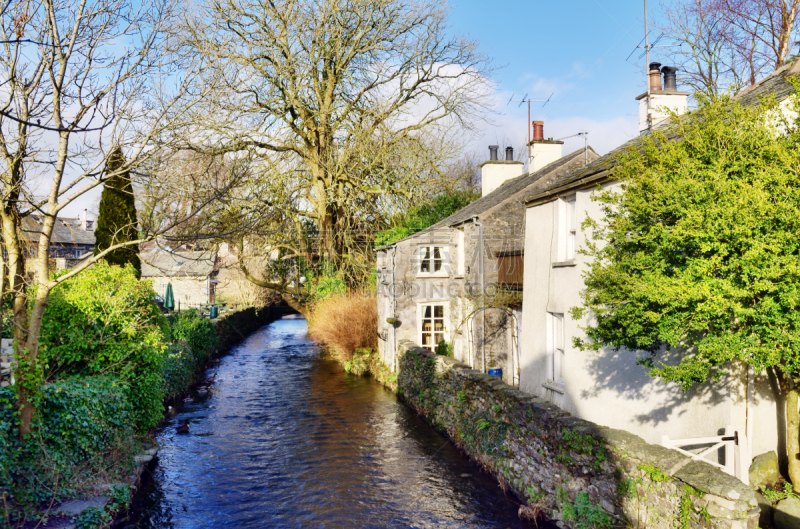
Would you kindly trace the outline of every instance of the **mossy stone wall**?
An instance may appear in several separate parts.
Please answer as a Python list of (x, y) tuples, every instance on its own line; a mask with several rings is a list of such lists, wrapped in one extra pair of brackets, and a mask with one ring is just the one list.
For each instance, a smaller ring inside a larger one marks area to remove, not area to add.
[(398, 353), (398, 392), (404, 400), (490, 472), (527, 504), (520, 509), (520, 514), (529, 517), (541, 516), (554, 521), (560, 526), (578, 529), (620, 527), (638, 527), (652, 529), (698, 528), (731, 529), (755, 529), (758, 525), (759, 510), (753, 489), (709, 464), (689, 458), (676, 451), (648, 443), (628, 432), (605, 427), (577, 418), (549, 403), (513, 388), (496, 377), (483, 374), (451, 358), (435, 355), (408, 342), (401, 342)]

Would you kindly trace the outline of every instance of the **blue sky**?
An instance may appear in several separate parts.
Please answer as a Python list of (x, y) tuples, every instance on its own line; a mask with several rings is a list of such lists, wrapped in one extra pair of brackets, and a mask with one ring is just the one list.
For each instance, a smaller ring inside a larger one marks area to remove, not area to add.
[[(602, 154), (638, 134), (638, 107), (635, 98), (645, 90), (643, 70), (645, 59), (637, 60), (639, 51), (631, 59), (637, 66), (625, 61), (643, 37), (643, 0), (568, 0), (559, 2), (536, 0), (504, 0), (488, 3), (475, 0), (450, 0), (450, 20), (453, 31), (472, 37), (501, 69), (495, 73), (497, 112), (492, 115), (493, 123), (481, 126), (482, 134), (470, 144), (478, 153), (478, 162), (488, 155), (488, 144), (513, 145), (520, 152), (527, 141), (527, 107), (518, 103), (505, 104), (513, 94), (518, 100), (527, 93), (533, 99), (545, 99), (553, 92), (552, 100), (543, 108), (540, 103), (532, 103), (532, 118), (545, 120), (545, 137), (563, 138), (584, 129), (588, 131), (589, 144)], [(564, 154), (583, 147), (583, 138), (565, 139)], [(651, 59), (667, 63), (667, 48), (655, 49)], [(651, 0), (649, 7), (650, 23), (657, 17), (660, 8), (656, 1)]]

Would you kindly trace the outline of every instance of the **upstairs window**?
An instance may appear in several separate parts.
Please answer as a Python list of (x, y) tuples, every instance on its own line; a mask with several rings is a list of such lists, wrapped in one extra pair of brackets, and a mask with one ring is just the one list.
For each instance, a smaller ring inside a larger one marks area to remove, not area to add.
[(441, 246), (419, 246), (419, 273), (422, 275), (439, 275), (444, 273), (444, 263), (445, 247)]
[(523, 255), (521, 251), (512, 251), (508, 252), (500, 252), (497, 254), (498, 258), (498, 283), (507, 288), (515, 290), (521, 290), (523, 286), (524, 266)]
[(420, 334), (420, 346), (433, 352), (440, 341), (445, 338), (445, 312), (443, 304), (425, 304), (420, 306), (421, 315)]

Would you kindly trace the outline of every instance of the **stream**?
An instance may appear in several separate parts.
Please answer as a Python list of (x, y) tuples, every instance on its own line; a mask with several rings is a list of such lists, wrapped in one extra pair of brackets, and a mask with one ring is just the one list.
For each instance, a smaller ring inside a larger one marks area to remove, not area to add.
[[(267, 527), (274, 528), (431, 528), (454, 527), (485, 528), (529, 528), (534, 526), (517, 518), (517, 504), (504, 494), (497, 482), (372, 378), (347, 375), (337, 362), (325, 358), (307, 335), (306, 320), (288, 317), (262, 328), (233, 349), (206, 376), (215, 378), (206, 397), (184, 406), (158, 430), (157, 441), (161, 448), (157, 466), (136, 497), (127, 520), (116, 527), (135, 528)], [(177, 434), (176, 427), (186, 421), (191, 424), (189, 434)]]

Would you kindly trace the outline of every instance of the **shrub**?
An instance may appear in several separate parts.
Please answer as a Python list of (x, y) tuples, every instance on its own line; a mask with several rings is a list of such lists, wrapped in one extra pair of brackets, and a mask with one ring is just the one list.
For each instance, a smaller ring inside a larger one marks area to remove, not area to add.
[(138, 281), (130, 264), (123, 267), (113, 266), (101, 261), (74, 278), (56, 287), (51, 294), (43, 321), (40, 353), (50, 378), (79, 375), (112, 374), (130, 386), (131, 402), (135, 403), (133, 421), (137, 429), (144, 430), (156, 424), (163, 414), (162, 402), (164, 395), (163, 366), (168, 328), (167, 322), (153, 302), (155, 294), (149, 281)]
[(187, 345), (182, 342), (169, 345), (165, 356), (164, 369), (165, 391), (166, 397), (172, 397), (184, 393), (194, 381), (194, 377), (197, 370), (202, 364), (206, 357), (203, 354), (199, 359), (197, 354)]
[(377, 346), (377, 300), (373, 297), (363, 298), (355, 297), (333, 296), (320, 302), (315, 308), (309, 326), (309, 332), (312, 338), (321, 342), (328, 346), (333, 354), (343, 363), (352, 361), (355, 350), (359, 348), (367, 348), (375, 350)]
[(112, 468), (127, 470), (128, 464), (120, 465), (119, 459), (129, 463), (129, 448), (134, 440), (134, 408), (130, 399), (130, 388), (113, 377), (65, 378), (43, 387), (35, 420), (36, 427), (30, 438), (23, 442), (17, 439), (18, 419), (15, 388), (0, 388), (0, 496), (6, 495), (17, 508), (31, 507), (45, 501), (71, 494), (94, 475), (100, 474), (107, 475)]
[(185, 341), (194, 354), (196, 358), (204, 360), (210, 355), (217, 343), (217, 337), (215, 333), (214, 327), (210, 319), (204, 317), (195, 310), (180, 312), (169, 317), (172, 341)]

